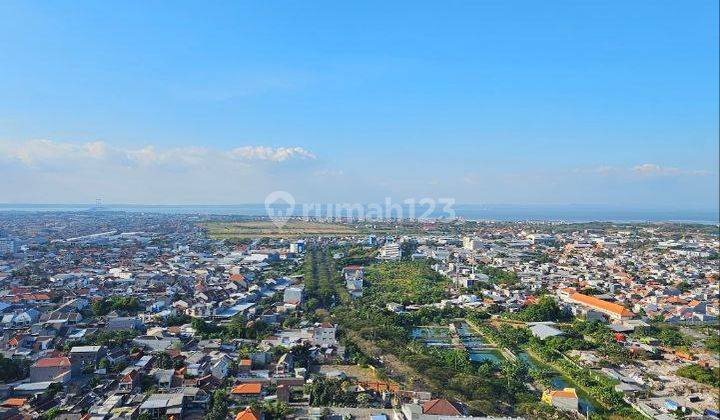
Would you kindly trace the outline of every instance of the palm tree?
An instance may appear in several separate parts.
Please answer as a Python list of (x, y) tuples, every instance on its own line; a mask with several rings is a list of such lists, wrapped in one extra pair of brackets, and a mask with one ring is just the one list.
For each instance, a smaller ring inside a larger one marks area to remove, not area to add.
[(272, 401), (268, 400), (262, 404), (261, 408), (265, 415), (268, 420), (279, 420), (284, 418), (291, 413), (291, 408), (284, 402), (277, 400)]

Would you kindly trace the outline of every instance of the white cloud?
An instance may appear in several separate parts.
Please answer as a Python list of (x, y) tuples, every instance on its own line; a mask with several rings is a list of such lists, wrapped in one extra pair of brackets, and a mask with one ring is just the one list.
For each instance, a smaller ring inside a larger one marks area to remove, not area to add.
[(224, 149), (196, 146), (165, 148), (155, 144), (142, 147), (121, 147), (100, 141), (86, 142), (66, 142), (43, 140), (12, 142), (0, 140), (0, 179), (13, 179), (12, 183), (0, 183), (0, 202), (85, 202), (101, 195), (106, 202), (183, 203), (215, 203), (262, 202), (268, 192), (281, 189), (300, 194), (308, 189), (307, 182), (317, 168), (314, 154), (302, 147), (271, 147), (250, 145)]
[(664, 168), (659, 165), (655, 164), (645, 163), (646, 164), (637, 165), (631, 169), (632, 171), (638, 174), (647, 175), (660, 175), (675, 174), (679, 172), (676, 168)]
[(315, 159), (315, 155), (301, 147), (283, 147), (243, 146), (228, 150), (218, 150), (195, 146), (161, 149), (151, 145), (137, 149), (114, 147), (100, 141), (82, 143), (60, 142), (49, 140), (31, 140), (23, 142), (0, 142), (0, 160), (13, 161), (30, 168), (39, 169), (69, 169), (101, 163), (105, 165), (113, 165), (131, 167), (135, 166), (150, 167), (154, 166), (193, 167), (205, 167), (226, 164), (239, 164), (259, 161), (278, 163), (293, 160), (304, 160)]
[(228, 152), (228, 156), (233, 159), (250, 160), (264, 160), (278, 162), (282, 162), (291, 159), (315, 159), (315, 155), (300, 147), (281, 147), (275, 148), (260, 146), (244, 146), (233, 149)]
[(147, 146), (143, 148), (135, 150), (129, 150), (125, 151), (125, 155), (129, 161), (143, 165), (151, 165), (157, 163), (159, 159), (158, 155), (155, 150), (154, 146)]
[(60, 159), (69, 159), (74, 157), (78, 151), (73, 145), (62, 143), (57, 143), (47, 140), (33, 140), (19, 145), (5, 144), (0, 144), (0, 151), (4, 157), (17, 160), (28, 166), (35, 166), (40, 163)]
[(710, 175), (711, 171), (701, 170), (690, 170), (650, 163), (644, 163), (629, 168), (625, 167), (619, 167), (604, 165), (588, 168), (576, 168), (572, 172), (578, 174), (582, 174), (599, 175), (604, 177), (611, 176), (629, 178), (638, 177), (647, 178), (661, 176), (669, 177), (672, 176), (701, 176)]
[(632, 168), (633, 173), (644, 176), (680, 176), (684, 175), (697, 176), (709, 175), (710, 171), (700, 170), (687, 170), (674, 167), (665, 167), (657, 164), (649, 163), (646, 163), (637, 165)]

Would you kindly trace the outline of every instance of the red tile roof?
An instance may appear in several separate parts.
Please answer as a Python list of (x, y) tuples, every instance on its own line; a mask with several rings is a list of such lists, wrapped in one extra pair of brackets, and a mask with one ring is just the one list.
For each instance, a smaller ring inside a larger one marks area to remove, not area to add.
[(25, 398), (8, 398), (0, 404), (0, 406), (7, 407), (21, 407), (26, 403), (27, 399)]
[(244, 411), (238, 412), (238, 413), (235, 418), (235, 420), (260, 420), (261, 416), (262, 415), (254, 411), (249, 407), (247, 407)]
[(37, 360), (32, 366), (37, 368), (58, 367), (68, 367), (72, 365), (68, 357), (51, 357), (49, 358), (45, 358)]
[(603, 300), (592, 296), (588, 296), (580, 293), (575, 293), (570, 296), (571, 300), (593, 308), (600, 309), (622, 316), (632, 316), (633, 313), (621, 305)]
[(436, 399), (428, 401), (423, 404), (423, 414), (433, 415), (448, 416), (459, 416), (463, 414), (449, 401), (445, 399)]
[(245, 394), (243, 395), (252, 394), (261, 394), (262, 385), (259, 383), (245, 383), (243, 384), (239, 384), (234, 387), (231, 392), (233, 394)]

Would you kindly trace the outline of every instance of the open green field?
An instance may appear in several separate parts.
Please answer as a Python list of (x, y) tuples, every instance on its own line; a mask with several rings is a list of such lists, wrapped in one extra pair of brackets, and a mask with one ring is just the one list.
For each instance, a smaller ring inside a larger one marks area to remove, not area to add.
[(448, 297), (447, 289), (450, 284), (450, 280), (433, 270), (426, 262), (416, 261), (405, 261), (401, 262), (387, 262), (367, 267), (365, 273), (366, 288), (365, 299), (385, 303), (391, 302), (403, 304), (425, 304), (434, 303)]
[(361, 233), (351, 227), (342, 224), (297, 220), (290, 220), (284, 225), (280, 227), (268, 220), (256, 220), (252, 221), (232, 222), (210, 222), (202, 223), (201, 225), (212, 239), (221, 239), (270, 238), (306, 237), (310, 236), (335, 236), (356, 235)]

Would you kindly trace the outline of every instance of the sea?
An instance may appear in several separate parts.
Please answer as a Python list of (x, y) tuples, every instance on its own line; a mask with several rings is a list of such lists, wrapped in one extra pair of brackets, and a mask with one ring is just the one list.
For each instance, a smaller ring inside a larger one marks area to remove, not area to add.
[[(456, 204), (451, 207), (455, 216), (468, 220), (493, 221), (590, 222), (624, 222), (628, 223), (657, 222), (688, 223), (716, 225), (720, 223), (720, 209), (701, 209), (697, 210), (675, 209), (627, 208), (593, 205), (542, 205)], [(104, 211), (135, 212), (145, 213), (243, 216), (260, 217), (269, 215), (264, 204), (210, 205), (147, 205), (125, 204), (105, 204), (101, 206), (86, 204), (0, 204), (0, 212), (57, 212)], [(416, 210), (417, 216), (424, 213), (424, 218), (433, 219), (446, 218), (450, 215), (440, 205), (435, 209), (421, 208)], [(289, 216), (302, 216), (302, 205), (296, 205)], [(329, 206), (319, 205), (320, 217), (326, 217)], [(412, 214), (406, 206), (401, 206), (403, 216)], [(313, 211), (312, 215), (319, 215)]]

